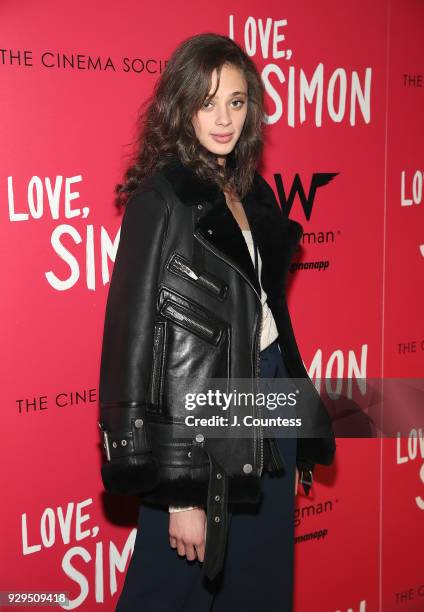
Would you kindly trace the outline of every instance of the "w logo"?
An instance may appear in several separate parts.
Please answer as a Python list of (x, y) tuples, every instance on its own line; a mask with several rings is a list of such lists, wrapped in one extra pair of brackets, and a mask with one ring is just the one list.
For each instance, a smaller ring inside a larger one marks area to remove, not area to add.
[(288, 217), (289, 215), (296, 195), (298, 193), (306, 219), (309, 221), (311, 216), (313, 206), (317, 189), (326, 185), (336, 177), (339, 173), (313, 173), (310, 185), (308, 195), (306, 195), (305, 190), (302, 184), (299, 174), (297, 173), (292, 184), (288, 197), (287, 198), (282, 179), (280, 174), (274, 174), (275, 181), (279, 199), (283, 210)]

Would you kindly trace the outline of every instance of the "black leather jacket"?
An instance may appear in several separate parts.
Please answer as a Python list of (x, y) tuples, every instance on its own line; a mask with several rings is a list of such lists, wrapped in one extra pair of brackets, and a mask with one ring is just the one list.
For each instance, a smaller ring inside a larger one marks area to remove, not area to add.
[[(227, 205), (222, 191), (214, 184), (199, 180), (192, 170), (175, 158), (143, 181), (127, 203), (106, 306), (100, 376), (100, 420), (106, 457), (102, 467), (102, 478), (106, 491), (118, 493), (140, 494), (146, 502), (166, 505), (206, 505), (208, 516), (204, 573), (210, 580), (221, 570), (225, 550), (228, 502), (259, 502), (262, 471), (284, 469), (284, 463), (274, 439), (264, 438), (262, 428), (254, 426), (252, 438), (206, 437), (199, 428), (186, 425), (183, 398), (189, 382), (191, 391), (203, 391), (202, 378), (249, 378), (255, 386), (259, 378), (261, 307), (260, 288), (248, 249), (238, 225)], [(252, 188), (242, 201), (247, 218), (262, 259), (261, 281), (279, 333), (278, 340), (287, 369), (293, 378), (306, 379), (297, 413), (312, 426), (315, 436), (297, 439), (297, 464), (305, 478), (316, 463), (328, 465), (333, 461), (335, 441), (329, 415), (305, 369), (295, 339), (286, 300), (285, 286), (290, 262), (302, 235), (303, 227), (283, 214), (269, 184), (256, 172)]]

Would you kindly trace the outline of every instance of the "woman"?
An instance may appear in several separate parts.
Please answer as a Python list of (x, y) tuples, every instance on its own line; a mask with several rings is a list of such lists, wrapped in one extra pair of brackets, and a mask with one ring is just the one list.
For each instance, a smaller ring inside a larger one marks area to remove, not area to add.
[[(294, 498), (299, 477), (307, 494), (312, 483), (312, 470), (316, 463), (328, 465), (334, 460), (335, 444), (329, 417), (305, 370), (293, 332), (285, 296), (285, 280), (292, 255), (299, 242), (303, 227), (283, 215), (270, 186), (256, 170), (263, 146), (263, 85), (253, 62), (231, 38), (204, 33), (184, 41), (174, 52), (156, 87), (143, 121), (135, 163), (127, 170), (125, 183), (118, 186), (118, 201), (126, 206), (106, 309), (100, 377), (101, 426), (107, 460), (102, 467), (102, 480), (107, 491), (141, 495), (139, 526), (133, 554), (117, 610), (169, 611), (236, 610), (292, 610), (294, 534)], [(265, 412), (255, 403), (242, 409), (254, 425), (231, 431), (229, 423), (237, 411), (233, 405), (227, 414), (210, 399), (188, 408), (187, 397), (199, 398), (221, 380), (226, 390), (235, 379), (255, 393), (267, 391), (271, 381), (285, 380), (296, 400), (295, 414), (302, 419), (302, 437), (279, 432), (265, 437), (261, 419)], [(220, 427), (205, 427), (201, 418), (221, 416)]]

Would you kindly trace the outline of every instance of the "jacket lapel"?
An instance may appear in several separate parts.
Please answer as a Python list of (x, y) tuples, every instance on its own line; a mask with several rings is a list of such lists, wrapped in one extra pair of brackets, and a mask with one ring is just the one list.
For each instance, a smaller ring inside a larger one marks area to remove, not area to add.
[(260, 296), (260, 288), (252, 260), (245, 240), (237, 222), (230, 210), (226, 204), (224, 195), (221, 191), (218, 197), (213, 204), (203, 215), (199, 217), (196, 225), (195, 232), (201, 235), (204, 240), (208, 241), (213, 248), (217, 250), (245, 274)]
[[(189, 167), (182, 164), (177, 158), (162, 169), (181, 202), (187, 206), (202, 204), (203, 213), (197, 216), (195, 231), (217, 251), (227, 259), (247, 277), (260, 295), (260, 288), (251, 257), (245, 240), (237, 222), (226, 203), (224, 194), (216, 184), (200, 180)], [(261, 284), (269, 299), (276, 298), (282, 291), (291, 258), (300, 240), (303, 230), (301, 225), (285, 216), (278, 204), (273, 191), (263, 178), (256, 171), (251, 189), (241, 201), (254, 239), (257, 245), (262, 262)]]

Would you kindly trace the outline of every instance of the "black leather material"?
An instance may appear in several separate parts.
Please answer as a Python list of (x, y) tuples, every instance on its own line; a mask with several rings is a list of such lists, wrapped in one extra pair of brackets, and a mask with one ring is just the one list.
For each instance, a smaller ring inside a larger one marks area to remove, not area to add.
[[(266, 442), (261, 427), (253, 427), (252, 438), (203, 438), (201, 429), (185, 425), (185, 392), (206, 392), (202, 380), (240, 378), (251, 380), (251, 391), (258, 391), (261, 306), (259, 285), (248, 249), (237, 222), (226, 204), (223, 192), (214, 184), (199, 180), (190, 169), (175, 158), (143, 181), (127, 203), (106, 306), (100, 370), (100, 420), (107, 456), (102, 468), (103, 483), (107, 491), (137, 493), (148, 502), (170, 505), (204, 505), (208, 514), (205, 573), (210, 579), (219, 573), (225, 550), (228, 503), (257, 503), (260, 499), (262, 471), (282, 469), (283, 463), (276, 442)], [(335, 440), (329, 416), (304, 367), (295, 338), (286, 302), (285, 285), (290, 262), (302, 235), (302, 226), (283, 215), (270, 185), (256, 172), (251, 191), (241, 200), (262, 260), (261, 281), (278, 329), (278, 342), (291, 377), (305, 379), (306, 391), (298, 413), (317, 432), (315, 437), (297, 439), (298, 465), (305, 470), (318, 463), (330, 465), (335, 454)]]

